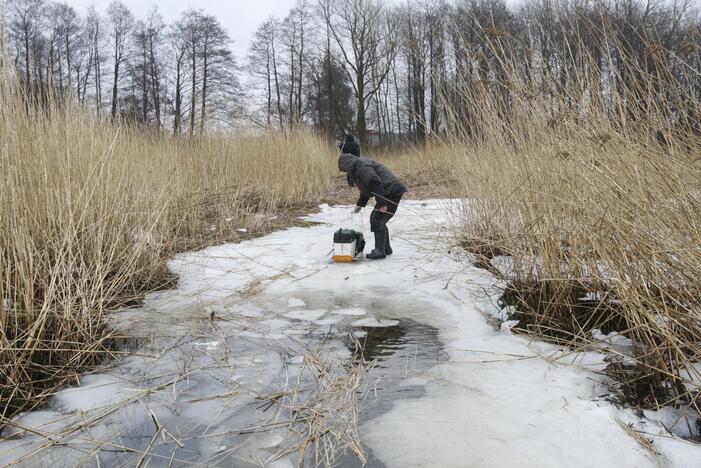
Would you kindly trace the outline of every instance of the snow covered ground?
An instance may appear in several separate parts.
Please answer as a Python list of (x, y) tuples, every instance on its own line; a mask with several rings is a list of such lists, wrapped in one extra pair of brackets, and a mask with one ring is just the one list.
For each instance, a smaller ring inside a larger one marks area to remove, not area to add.
[[(672, 466), (687, 467), (701, 466), (701, 447), (668, 435), (660, 423), (642, 420), (631, 411), (617, 409), (599, 396), (607, 392), (595, 371), (603, 367), (603, 354), (577, 355), (497, 329), (486, 319), (498, 313), (495, 303), (501, 285), (490, 274), (472, 267), (451, 245), (451, 212), (461, 206), (449, 201), (404, 202), (391, 225), (396, 255), (386, 261), (331, 264), (328, 256), (334, 231), (340, 227), (370, 230), (365, 218), (350, 216), (350, 207), (324, 207), (309, 219), (323, 224), (310, 228), (295, 228), (243, 243), (212, 248), (176, 257), (170, 266), (182, 278), (177, 290), (150, 295), (143, 308), (115, 314), (115, 325), (137, 338), (129, 355), (81, 380), (81, 385), (60, 391), (44, 410), (19, 416), (0, 441), (0, 465), (15, 463), (23, 466), (125, 464), (287, 467), (298, 461), (294, 454), (278, 459), (288, 439), (285, 428), (279, 428), (260, 404), (261, 396), (286, 390), (309, 349), (320, 349), (323, 355), (346, 361), (352, 354), (350, 335), (361, 339), (381, 326), (392, 331), (374, 341), (373, 391), (366, 396), (359, 420), (359, 433), (372, 466), (508, 467)], [(643, 431), (658, 453), (654, 455), (626, 430), (628, 423)], [(350, 455), (341, 458), (341, 465), (358, 467), (358, 459)]]

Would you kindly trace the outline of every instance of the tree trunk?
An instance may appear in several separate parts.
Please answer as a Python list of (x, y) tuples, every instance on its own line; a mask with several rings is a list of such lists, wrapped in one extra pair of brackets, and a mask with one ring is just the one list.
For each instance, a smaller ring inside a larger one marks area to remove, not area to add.
[(294, 48), (293, 44), (290, 48), (290, 80), (291, 78), (290, 89), (288, 95), (288, 123), (291, 130), (293, 127), (296, 119), (295, 112), (295, 107), (293, 103), (293, 97), (296, 90), (296, 76), (295, 63)]
[(276, 92), (276, 104), (278, 116), (279, 126), (281, 130), (283, 127), (283, 118), (281, 106), (281, 95), (279, 79), (276, 60), (275, 45), (273, 41), (272, 45), (272, 49), (273, 53), (272, 57), (273, 61), (273, 69), (274, 77)]
[(72, 65), (70, 45), (70, 39), (68, 34), (66, 34), (65, 37), (66, 62), (68, 81), (68, 85), (69, 89), (72, 89)]
[(99, 51), (98, 45), (96, 42), (95, 63), (95, 69), (96, 77), (95, 75), (96, 99), (96, 107), (98, 119), (101, 117), (102, 99), (101, 76), (101, 71)]
[(148, 83), (147, 56), (147, 52), (145, 47), (142, 54), (142, 108), (142, 123), (147, 125), (148, 121), (148, 111), (149, 89)]
[(362, 143), (365, 144), (365, 138), (367, 133), (366, 112), (366, 104), (365, 106), (366, 99), (365, 94), (364, 71), (362, 67), (358, 67), (358, 73), (356, 74), (357, 90), (356, 96), (357, 104), (356, 133)]
[(115, 120), (117, 113), (118, 85), (120, 64), (121, 60), (119, 49), (118, 38), (115, 38), (115, 54), (114, 56), (115, 60), (113, 78), (114, 80), (112, 92), (111, 117), (112, 120)]
[(182, 106), (182, 54), (178, 59), (176, 63), (176, 76), (175, 93), (174, 126), (174, 135), (179, 136), (182, 130), (181, 126)]
[(209, 69), (208, 45), (206, 43), (203, 52), (203, 66), (202, 85), (201, 108), (200, 135), (204, 135), (206, 116), (207, 93), (207, 89)]
[(267, 88), (267, 109), (266, 122), (269, 130), (272, 126), (272, 83), (271, 70), (270, 51), (268, 47), (267, 54), (266, 68)]
[(297, 85), (298, 85), (297, 96), (297, 114), (298, 124), (302, 124), (303, 100), (302, 96), (303, 90), (303, 77), (304, 69), (303, 65), (304, 57), (304, 26), (301, 22), (300, 27), (300, 46), (298, 58), (298, 68), (299, 66)]
[(29, 111), (29, 103), (31, 91), (31, 85), (30, 62), (30, 52), (29, 33), (26, 29), (24, 32), (25, 44), (25, 92), (26, 110)]
[(157, 128), (161, 129), (162, 125), (161, 114), (160, 89), (160, 77), (158, 71), (158, 65), (156, 62), (153, 39), (153, 36), (149, 36), (149, 60), (154, 107)]
[(193, 41), (191, 52), (191, 72), (192, 80), (191, 101), (190, 118), (189, 135), (190, 139), (194, 137), (195, 120), (196, 106), (196, 83), (197, 85), (196, 76), (196, 57), (197, 59), (196, 47)]
[(401, 139), (402, 136), (402, 125), (401, 118), (400, 97), (399, 84), (397, 79), (396, 68), (396, 63), (392, 63), (392, 71), (394, 87), (395, 95), (395, 109), (397, 120), (397, 128), (398, 134)]
[(361, 96), (358, 99), (358, 105), (356, 121), (356, 132), (359, 139), (365, 145), (365, 139), (367, 132), (366, 116), (365, 107), (365, 98)]

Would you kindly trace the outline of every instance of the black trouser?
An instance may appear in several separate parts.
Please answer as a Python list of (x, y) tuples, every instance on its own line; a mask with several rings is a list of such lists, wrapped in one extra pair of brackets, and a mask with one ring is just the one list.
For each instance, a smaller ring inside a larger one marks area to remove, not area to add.
[(385, 199), (378, 200), (378, 204), (387, 206), (387, 212), (380, 212), (376, 207), (371, 214), (370, 219), (371, 231), (376, 232), (384, 230), (388, 222), (392, 219), (396, 212), (402, 197), (402, 194), (396, 196), (392, 195), (385, 197)]

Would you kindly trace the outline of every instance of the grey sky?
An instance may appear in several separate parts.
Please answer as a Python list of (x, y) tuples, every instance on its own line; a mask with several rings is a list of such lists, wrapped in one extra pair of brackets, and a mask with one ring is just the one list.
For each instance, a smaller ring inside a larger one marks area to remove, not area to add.
[[(153, 5), (157, 5), (167, 22), (175, 20), (181, 13), (189, 8), (200, 8), (217, 17), (229, 32), (234, 42), (232, 48), (236, 55), (240, 64), (244, 63), (251, 38), (257, 27), (270, 16), (284, 17), (295, 3), (295, 0), (210, 0), (206, 1), (188, 0), (122, 0), (135, 14), (139, 18), (144, 18)], [(104, 13), (111, 0), (64, 0), (69, 4), (73, 6), (83, 15), (90, 5), (94, 5), (100, 12)], [(404, 0), (381, 0), (389, 4), (397, 4)], [(511, 4), (515, 4), (520, 0), (507, 0)]]
[[(241, 64), (244, 61), (251, 37), (257, 26), (271, 15), (284, 16), (294, 4), (296, 0), (212, 0), (204, 1), (182, 0), (162, 0), (158, 1), (148, 0), (122, 0), (135, 14), (139, 18), (144, 18), (153, 5), (157, 5), (166, 21), (170, 22), (178, 17), (181, 13), (189, 8), (200, 8), (217, 17), (226, 28), (235, 41), (233, 48)], [(83, 15), (90, 5), (94, 5), (103, 14), (111, 0), (66, 0), (67, 3), (73, 6)]]

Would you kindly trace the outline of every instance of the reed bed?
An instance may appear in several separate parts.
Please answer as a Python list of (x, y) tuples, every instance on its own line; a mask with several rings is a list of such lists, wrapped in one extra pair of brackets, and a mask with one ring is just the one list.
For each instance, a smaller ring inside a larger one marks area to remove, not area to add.
[(106, 314), (114, 308), (136, 304), (145, 292), (174, 285), (175, 280), (166, 268), (166, 260), (176, 252), (249, 236), (290, 222), (284, 217), (320, 198), (335, 171), (335, 153), (325, 142), (307, 133), (258, 137), (212, 137), (187, 140), (137, 129), (98, 122), (79, 109), (27, 110), (15, 87), (5, 81), (0, 88), (0, 367), (0, 418), (4, 420), (16, 412), (35, 408), (60, 385), (69, 381), (83, 369), (103, 361), (111, 348), (110, 331), (105, 325)]
[(461, 245), (476, 254), (475, 262), (506, 278), (509, 285), (501, 300), (523, 331), (572, 347), (589, 346), (595, 334), (615, 332), (630, 340), (629, 359), (623, 359), (625, 372), (612, 365), (610, 373), (623, 382), (621, 401), (648, 409), (666, 405), (684, 405), (701, 413), (701, 139), (694, 119), (701, 115), (701, 107), (693, 87), (666, 74), (651, 76), (629, 56), (620, 58), (639, 81), (628, 83), (615, 76), (616, 86), (600, 84), (615, 78), (601, 69), (586, 49), (576, 49), (567, 80), (531, 79), (505, 61), (501, 62), (498, 48), (494, 44), (495, 62), (502, 80), (463, 84), (458, 95), (445, 97), (477, 110), (466, 123), (463, 109), (451, 107), (449, 141), (430, 145), (431, 151), (452, 162), (451, 171), (459, 181), (460, 191), (472, 201), (463, 215)]

